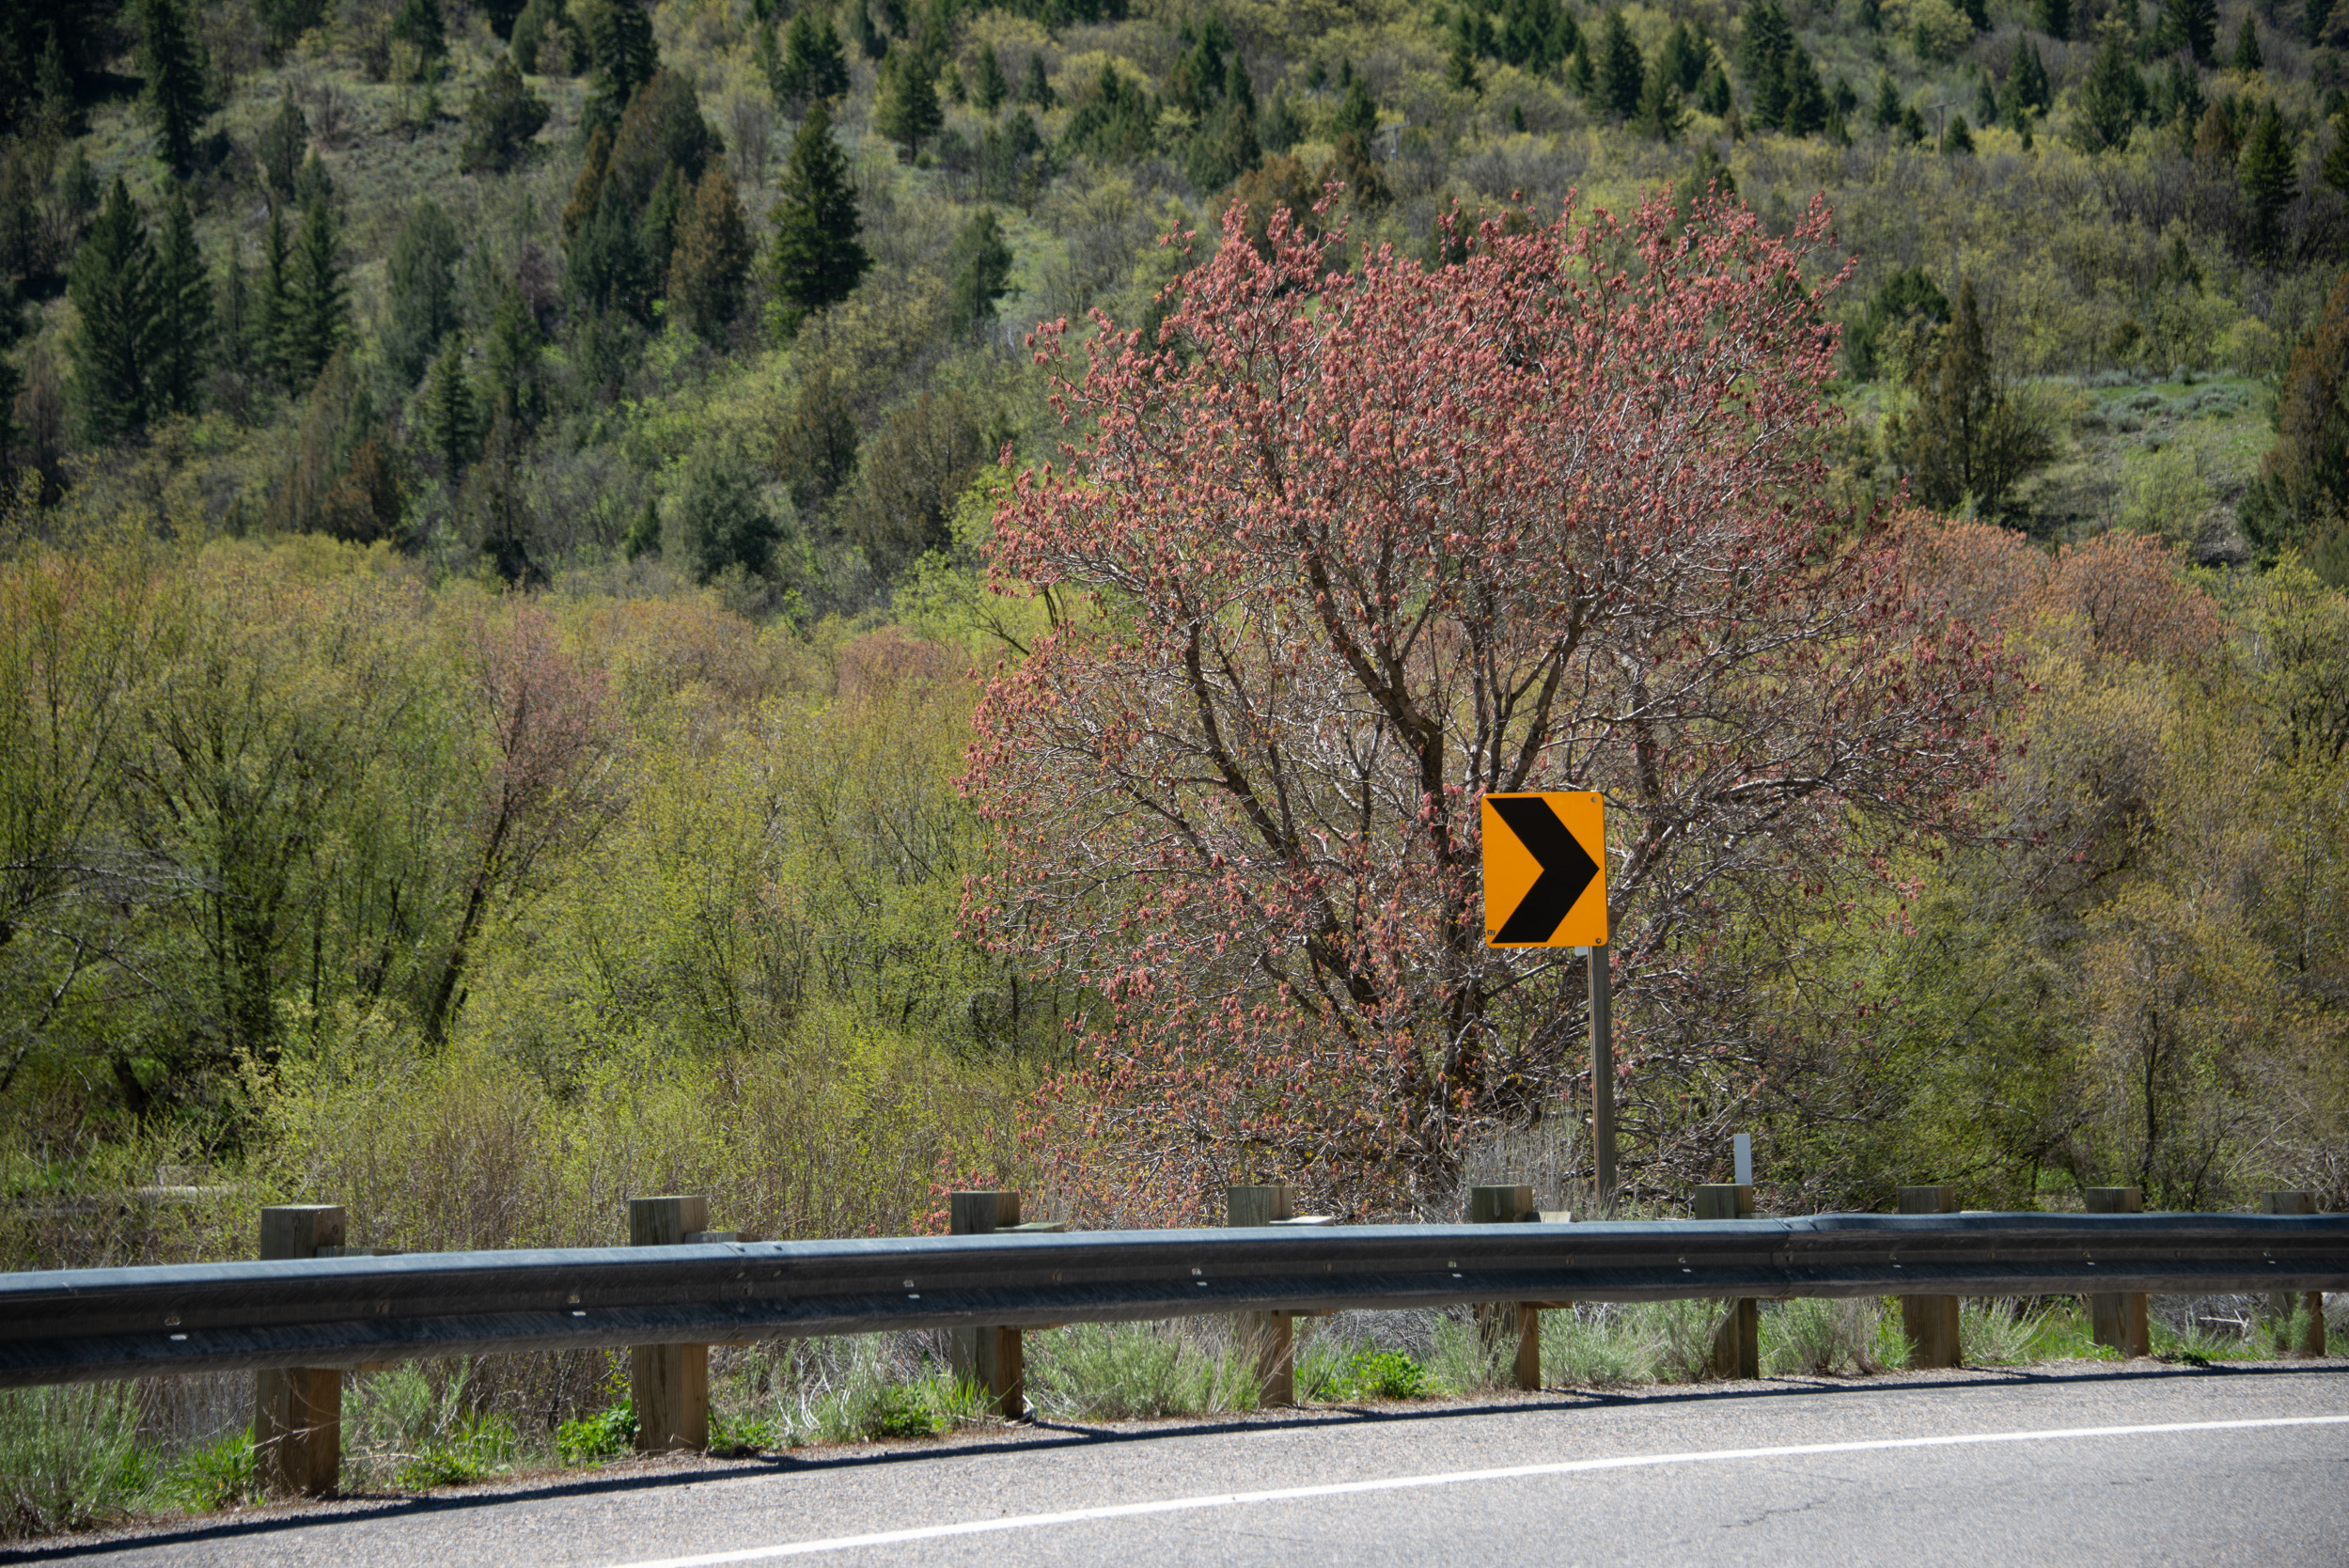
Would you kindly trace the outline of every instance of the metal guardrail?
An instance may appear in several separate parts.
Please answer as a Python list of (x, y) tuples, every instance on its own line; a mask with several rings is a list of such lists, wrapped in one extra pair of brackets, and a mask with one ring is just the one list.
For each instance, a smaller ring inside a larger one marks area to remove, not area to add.
[(0, 1388), (218, 1371), (346, 1366), (414, 1356), (761, 1339), (986, 1325), (1022, 1327), (1261, 1310), (1416, 1308), (1481, 1302), (1879, 1295), (2035, 1295), (2083, 1293), (2207, 1294), (2349, 1289), (2349, 1215), (1994, 1214), (1920, 1216), (1829, 1215), (1769, 1220), (1119, 1231), (431, 1254), (28, 1273), (0, 1276)]

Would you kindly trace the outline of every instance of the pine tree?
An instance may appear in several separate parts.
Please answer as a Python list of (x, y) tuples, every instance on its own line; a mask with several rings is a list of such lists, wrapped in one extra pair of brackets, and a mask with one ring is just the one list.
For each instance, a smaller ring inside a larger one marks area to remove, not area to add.
[(2207, 65), (2212, 61), (2217, 28), (2216, 0), (2164, 0), (2162, 25), (2167, 39), (2170, 46), (2186, 49), (2198, 63)]
[(994, 319), (996, 303), (1008, 290), (1015, 257), (1001, 236), (1000, 227), (993, 209), (981, 209), (959, 235), (946, 260), (949, 278), (949, 321), (956, 334), (968, 333)]
[(290, 306), (291, 243), (285, 226), (282, 207), (273, 202), (264, 232), (261, 267), (257, 292), (254, 331), (251, 339), (253, 355), (258, 368), (282, 381), (290, 379), (285, 348)]
[(677, 539), (687, 569), (697, 583), (706, 583), (730, 569), (760, 576), (769, 572), (781, 531), (760, 497), (756, 476), (744, 461), (730, 451), (707, 451), (690, 459), (677, 510)]
[(2012, 55), (2004, 89), (2005, 110), (2010, 118), (2028, 113), (2045, 114), (2053, 107), (2051, 86), (2036, 45), (2018, 34)]
[(649, 15), (636, 0), (609, 0), (596, 11), (588, 40), (592, 65), (589, 95), (582, 113), (582, 124), (589, 130), (616, 131), (630, 102), (658, 68), (658, 53)]
[(649, 303), (651, 282), (644, 259), (639, 222), (616, 180), (602, 180), (595, 208), (566, 252), (564, 290), (574, 309), (588, 315), (613, 310), (642, 316)]
[(1041, 110), (1053, 108), (1057, 103), (1057, 97), (1050, 83), (1041, 54), (1032, 52), (1028, 67), (1018, 96), (1021, 102)]
[(455, 226), (443, 209), (428, 198), (410, 209), (393, 243), (386, 269), (387, 317), (380, 336), (385, 362), (403, 387), (413, 386), (427, 368), (444, 337), (456, 327), (460, 320), (453, 270), (463, 250)]
[(1888, 72), (1880, 72), (1872, 112), (1873, 124), (1880, 130), (1888, 131), (1900, 125), (1903, 106), (1896, 86)]
[(2349, 109), (2335, 114), (2331, 120), (2332, 144), (2320, 167), (2320, 178), (2344, 196), (2349, 196)]
[(1910, 414), (1887, 422), (1887, 439), (1913, 478), (1917, 496), (1931, 507), (1954, 510), (1970, 498), (1983, 512), (1996, 513), (2015, 483), (2053, 456), (2052, 445), (2042, 431), (2022, 416), (1997, 377), (1986, 343), (1974, 288), (1969, 280), (1962, 285), (1954, 317), (1937, 353), (1924, 359), (1911, 380), (1918, 400)]
[(211, 282), (196, 241), (192, 213), (184, 192), (175, 190), (165, 212), (154, 273), (154, 330), (149, 376), (153, 406), (158, 413), (196, 413), (212, 335)]
[(141, 218), (122, 179), (117, 178), (94, 226), (75, 255), (69, 272), (68, 291), (79, 321), (70, 345), (73, 399), (86, 439), (99, 446), (121, 439), (142, 428), (151, 408), (148, 377), (155, 323), (152, 253)]
[(145, 80), (145, 103), (155, 125), (161, 156), (173, 174), (184, 177), (193, 169), (196, 135), (205, 112), (205, 67), (182, 0), (140, 0), (137, 15), (141, 31), (140, 65)]
[(414, 52), (415, 64), (421, 73), (429, 75), (447, 57), (446, 28), (439, 0), (403, 0), (390, 25), (389, 35), (393, 41), (405, 45)]
[(1596, 65), (1599, 100), (1605, 111), (1616, 118), (1626, 120), (1636, 115), (1647, 71), (1637, 46), (1620, 9), (1607, 12)]
[(804, 114), (810, 103), (837, 99), (848, 93), (850, 81), (844, 45), (828, 16), (819, 23), (805, 9), (792, 19), (786, 35), (781, 62), (771, 85), (778, 109), (794, 118)]
[(2244, 498), (2239, 513), (2247, 534), (2264, 558), (2272, 558), (2280, 549), (2307, 541), (2312, 531), (2339, 528), (2349, 516), (2349, 275), (2334, 285), (2323, 313), (2294, 348), (2276, 397), (2277, 443), (2264, 457)]
[(2058, 41), (2067, 40), (2071, 37), (2073, 19), (2071, 0), (2034, 0), (2033, 20), (2039, 30)]
[(254, 345), (257, 334), (257, 309), (250, 280), (241, 255), (241, 246), (232, 242), (227, 265), (218, 286), (215, 314), (216, 335), (222, 367), (235, 377), (249, 375), (257, 367)]
[(2280, 216), (2297, 192), (2297, 166), (2294, 152), (2279, 114), (2273, 102), (2263, 105), (2245, 142), (2238, 163), (2238, 175), (2248, 220), (2249, 244), (2254, 254), (2273, 260), (2282, 246)]
[(976, 71), (976, 81), (972, 88), (973, 101), (982, 112), (992, 115), (1010, 95), (1010, 86), (994, 47), (988, 46), (982, 50)]
[(259, 133), (255, 149), (266, 188), (273, 196), (281, 199), (292, 196), (296, 178), (308, 146), (309, 130), (305, 114), (289, 92), (282, 99), (279, 110)]
[(330, 202), (315, 196), (303, 209), (301, 227), (294, 241), (287, 262), (282, 354), (286, 371), (298, 389), (315, 380), (342, 343), (348, 325), (348, 290), (339, 254), (338, 227)]
[(845, 156), (833, 137), (829, 112), (820, 102), (811, 108), (796, 135), (773, 213), (775, 231), (771, 260), (774, 290), (773, 323), (777, 338), (789, 341), (807, 316), (849, 296), (869, 268), (871, 260), (855, 237), (860, 227)]
[(590, 132), (581, 169), (560, 218), (560, 232), (566, 251), (574, 244), (598, 210), (609, 170), (610, 139), (603, 130)]
[(1968, 123), (1964, 114), (1952, 114), (1944, 135), (1943, 151), (1949, 155), (1971, 155), (1977, 150)]
[(1806, 136), (1817, 133), (1825, 126), (1829, 108), (1824, 90), (1810, 55), (1798, 45), (1790, 50), (1784, 69), (1786, 98), (1779, 120), (1780, 127), (1790, 135)]
[(1665, 142), (1677, 142), (1686, 124), (1686, 113), (1676, 83), (1660, 61), (1648, 74), (1636, 118), (1636, 128), (1651, 138)]
[(549, 106), (527, 86), (510, 55), (501, 55), (494, 61), (471, 98), (463, 117), (465, 133), (459, 165), (463, 172), (490, 171), (506, 172), (516, 166), (526, 154), (531, 143), (549, 118)]
[(671, 164), (655, 185), (639, 226), (639, 248), (648, 279), (657, 286), (664, 286), (668, 274), (679, 230), (688, 214), (694, 199), (693, 190), (676, 165)]
[(486, 378), (493, 419), (522, 432), (533, 428), (543, 411), (538, 370), (541, 340), (538, 324), (514, 284), (509, 280), (501, 290), (484, 354)]
[(2263, 68), (2263, 57), (2253, 15), (2247, 10), (2233, 49), (2231, 63), (2233, 70), (2247, 74), (2259, 71)]
[(898, 146), (900, 162), (910, 162), (917, 158), (921, 143), (936, 133), (944, 120), (929, 62), (918, 51), (909, 48), (893, 51), (884, 66), (872, 111), (874, 128)]
[(2095, 152), (2126, 148), (2146, 94), (2144, 85), (2132, 57), (2125, 29), (2107, 24), (2094, 65), (2075, 93), (2076, 124), (2075, 135), (2085, 151)]
[(753, 255), (747, 217), (730, 179), (714, 162), (704, 173), (679, 233), (667, 288), (672, 306), (689, 328), (714, 345), (722, 343), (740, 309)]
[(463, 337), (453, 333), (431, 366), (421, 402), (421, 425), (426, 447), (440, 460), (445, 482), (452, 488), (462, 482), (464, 472), (478, 456), (481, 428), (479, 414), (465, 366)]

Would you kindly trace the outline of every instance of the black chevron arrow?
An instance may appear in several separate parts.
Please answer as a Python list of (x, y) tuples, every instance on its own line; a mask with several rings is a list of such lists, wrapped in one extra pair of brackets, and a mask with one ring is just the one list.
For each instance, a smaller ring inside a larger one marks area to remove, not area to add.
[(1496, 944), (1531, 944), (1546, 942), (1600, 870), (1598, 866), (1544, 799), (1537, 796), (1489, 797), (1491, 805), (1541, 867), (1542, 872), (1491, 940)]

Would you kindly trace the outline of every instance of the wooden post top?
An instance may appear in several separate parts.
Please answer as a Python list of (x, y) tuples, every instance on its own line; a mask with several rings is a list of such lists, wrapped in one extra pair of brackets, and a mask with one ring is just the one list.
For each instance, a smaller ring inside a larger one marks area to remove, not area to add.
[(262, 1209), (258, 1256), (263, 1261), (316, 1258), (323, 1247), (340, 1247), (345, 1244), (346, 1211), (339, 1205), (277, 1205)]
[(1016, 1191), (967, 1190), (949, 1192), (949, 1228), (952, 1234), (985, 1234), (1020, 1225), (1020, 1194)]
[(1469, 1223), (1513, 1223), (1534, 1218), (1538, 1215), (1530, 1184), (1516, 1184), (1471, 1186), (1467, 1218)]
[(630, 1241), (631, 1246), (663, 1246), (684, 1245), (689, 1233), (707, 1230), (707, 1198), (702, 1194), (633, 1198), (629, 1200)]
[(2307, 1190), (2274, 1190), (2264, 1194), (2266, 1212), (2271, 1215), (2307, 1215), (2318, 1213), (2315, 1192)]
[(1294, 1218), (1295, 1190), (1290, 1184), (1231, 1185), (1227, 1187), (1227, 1224), (1232, 1227), (1259, 1227)]
[(2093, 1214), (2135, 1214), (2142, 1212), (2142, 1189), (2135, 1186), (2086, 1187), (2084, 1194), (2087, 1212)]
[(1958, 1212), (1956, 1186), (1950, 1184), (1919, 1185), (1900, 1188), (1897, 1213), (1906, 1215), (1928, 1215)]
[(1701, 1220), (1720, 1220), (1750, 1217), (1755, 1214), (1756, 1189), (1753, 1184), (1704, 1184), (1696, 1188), (1693, 1209), (1695, 1218)]

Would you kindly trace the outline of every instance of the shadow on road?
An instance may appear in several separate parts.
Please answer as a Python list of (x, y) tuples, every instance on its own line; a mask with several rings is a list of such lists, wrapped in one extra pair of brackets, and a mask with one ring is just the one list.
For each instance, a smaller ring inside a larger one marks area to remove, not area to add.
[(1098, 1426), (1037, 1419), (1024, 1425), (897, 1446), (680, 1463), (655, 1469), (564, 1475), (541, 1482), (521, 1481), (469, 1491), (348, 1499), (284, 1508), (219, 1521), (146, 1529), (101, 1539), (25, 1543), (0, 1548), (0, 1562), (102, 1557), (131, 1550), (263, 1537), (299, 1529), (465, 1512), (523, 1502), (625, 1494), (740, 1479), (931, 1464), (941, 1460), (1157, 1442), (1241, 1432), (1272, 1432), (1388, 1423), (1437, 1422), (1476, 1417), (1592, 1408), (1663, 1407), (1801, 1397), (1933, 1392), (1955, 1398), (1984, 1389), (2171, 1379), (2296, 1377), (2349, 1374), (2349, 1357), (2305, 1362), (2124, 1364), (2052, 1372), (2031, 1368), (1966, 1368), (1934, 1375), (1878, 1374), (1866, 1377), (1784, 1376), (1735, 1383), (1611, 1391), (1573, 1389), (1467, 1403), (1321, 1406), (1286, 1415), (1258, 1415), (1214, 1419), (1170, 1418), (1146, 1425)]

